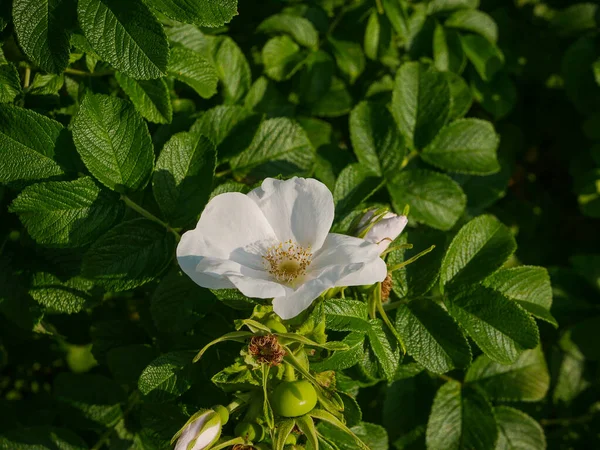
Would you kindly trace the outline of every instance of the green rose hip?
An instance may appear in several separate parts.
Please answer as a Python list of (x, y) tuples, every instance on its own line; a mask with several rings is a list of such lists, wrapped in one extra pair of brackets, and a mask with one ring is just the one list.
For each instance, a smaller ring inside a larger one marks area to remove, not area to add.
[(271, 397), (272, 407), (277, 414), (284, 417), (296, 417), (304, 415), (313, 409), (317, 403), (317, 395), (313, 386), (307, 380), (297, 380), (295, 381), (285, 381), (279, 384), (275, 389)]

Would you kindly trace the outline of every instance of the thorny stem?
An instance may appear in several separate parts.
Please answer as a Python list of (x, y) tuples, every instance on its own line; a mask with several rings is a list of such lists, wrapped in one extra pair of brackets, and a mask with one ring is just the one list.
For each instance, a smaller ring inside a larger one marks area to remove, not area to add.
[(171, 228), (168, 224), (161, 220), (139, 205), (125, 195), (121, 193), (121, 200), (129, 207), (144, 217), (154, 222), (159, 224), (164, 227), (170, 232), (174, 234), (178, 241), (182, 238), (180, 235), (175, 229)]

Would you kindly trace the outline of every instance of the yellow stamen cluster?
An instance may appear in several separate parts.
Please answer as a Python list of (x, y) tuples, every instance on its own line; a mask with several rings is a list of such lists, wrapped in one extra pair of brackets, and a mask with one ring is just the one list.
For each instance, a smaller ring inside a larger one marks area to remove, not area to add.
[(270, 274), (274, 276), (277, 281), (285, 283), (291, 283), (307, 273), (306, 271), (312, 260), (312, 254), (310, 247), (305, 248), (290, 240), (273, 246), (268, 249), (263, 257), (266, 268)]

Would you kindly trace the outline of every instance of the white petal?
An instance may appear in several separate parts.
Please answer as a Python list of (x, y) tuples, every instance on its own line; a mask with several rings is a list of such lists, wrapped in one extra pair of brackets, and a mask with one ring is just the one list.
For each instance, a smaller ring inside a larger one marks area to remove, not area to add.
[(370, 285), (384, 280), (387, 274), (387, 268), (385, 263), (379, 256), (379, 249), (376, 245), (354, 237), (329, 233), (322, 248), (315, 256), (307, 274), (308, 280), (294, 291), (284, 296), (274, 298), (273, 305), (275, 313), (285, 320), (296, 316), (309, 307), (314, 300), (327, 290), (333, 287), (364, 285)]
[(203, 430), (202, 429), (207, 423), (209, 421), (215, 421), (215, 413), (211, 411), (208, 411), (202, 414), (190, 423), (187, 426), (178, 438), (176, 446), (174, 450), (187, 450), (189, 444), (197, 437), (198, 433), (202, 430), (201, 434), (196, 441), (193, 448), (195, 450), (200, 450), (205, 448), (215, 440), (219, 436), (221, 429), (221, 425), (220, 420), (216, 420), (215, 424)]
[(263, 181), (260, 188), (253, 190), (248, 195), (261, 209), (281, 242), (292, 240), (304, 247), (312, 246), (313, 253), (320, 249), (331, 227), (334, 216), (334, 204), (332, 194), (324, 184), (314, 179), (294, 178), (285, 181), (268, 178)]
[[(177, 257), (182, 270), (200, 286), (213, 289), (234, 288), (234, 284), (216, 272), (204, 273), (198, 268), (204, 258), (209, 257), (221, 260), (227, 260), (232, 257), (232, 252), (236, 255), (240, 254), (240, 249), (253, 247), (257, 242), (266, 241), (271, 242), (276, 240), (275, 235), (264, 215), (254, 202), (244, 195), (239, 193), (226, 193), (215, 197), (209, 203), (202, 214), (196, 228), (184, 234), (177, 248)], [(254, 268), (258, 269), (255, 263)]]
[(214, 425), (206, 429), (202, 432), (201, 436), (199, 436), (194, 445), (192, 450), (202, 450), (208, 448), (210, 444), (211, 444), (218, 438), (220, 434), (221, 428), (220, 424), (218, 425)]
[(399, 216), (392, 213), (386, 213), (380, 221), (375, 224), (367, 233), (363, 238), (369, 242), (376, 243), (379, 247), (381, 252), (385, 251), (390, 244), (392, 242), (402, 233), (408, 222), (407, 216), (401, 215)]

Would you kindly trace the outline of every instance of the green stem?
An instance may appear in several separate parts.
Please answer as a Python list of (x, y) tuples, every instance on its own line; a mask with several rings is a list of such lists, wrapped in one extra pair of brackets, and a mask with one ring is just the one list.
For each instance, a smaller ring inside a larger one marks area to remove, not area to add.
[(586, 423), (594, 419), (594, 414), (587, 414), (582, 416), (576, 417), (565, 418), (547, 419), (542, 419), (539, 421), (542, 426), (551, 426), (556, 425), (566, 427), (575, 424), (579, 424)]
[(386, 325), (394, 336), (398, 342), (401, 348), (403, 355), (407, 354), (406, 353), (406, 348), (403, 340), (394, 326), (391, 322), (384, 308), (383, 307), (381, 293), (381, 283), (377, 283), (376, 288), (374, 294), (374, 300), (376, 308), (383, 320)]
[(233, 170), (230, 168), (225, 170), (224, 170), (215, 174), (216, 177), (221, 177), (229, 174), (232, 173)]
[(24, 81), (23, 86), (26, 90), (29, 86), (30, 84), (31, 75), (31, 71), (30, 67), (26, 67), (24, 77)]
[(412, 150), (404, 159), (401, 165), (401, 169), (405, 168), (412, 160), (413, 159), (419, 155), (418, 151)]
[(94, 77), (99, 77), (104, 76), (111, 75), (115, 72), (111, 71), (91, 72), (87, 72), (76, 69), (71, 68), (67, 68), (64, 72), (71, 75), (83, 76)]
[(376, 0), (376, 3), (378, 14), (383, 15), (385, 12), (383, 6), (381, 2), (381, 0)]
[(180, 234), (166, 223), (158, 218), (142, 207), (125, 195), (121, 193), (121, 200), (129, 207), (144, 217), (166, 228), (167, 230), (175, 235), (178, 241), (181, 239)]
[(285, 365), (285, 370), (284, 375), (283, 377), (285, 381), (294, 381), (297, 379), (296, 374), (294, 367), (291, 364), (287, 363)]

